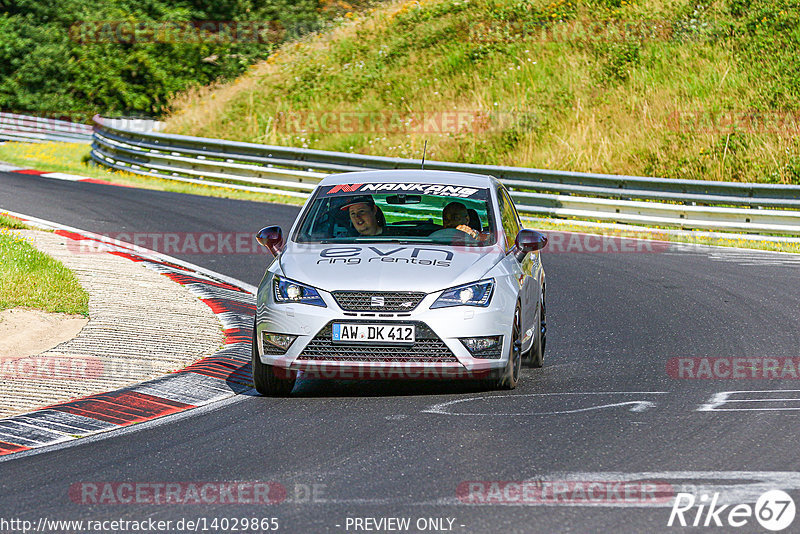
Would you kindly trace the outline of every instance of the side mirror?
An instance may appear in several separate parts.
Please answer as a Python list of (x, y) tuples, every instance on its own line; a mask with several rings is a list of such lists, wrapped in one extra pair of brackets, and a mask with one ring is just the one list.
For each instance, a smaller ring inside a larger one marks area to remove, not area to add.
[(522, 260), (526, 254), (543, 249), (547, 245), (548, 239), (544, 234), (530, 229), (521, 229), (515, 240), (515, 251), (518, 259)]
[(284, 244), (282, 232), (280, 226), (268, 226), (258, 231), (256, 235), (256, 239), (259, 243), (270, 251), (273, 255), (277, 256), (280, 252)]

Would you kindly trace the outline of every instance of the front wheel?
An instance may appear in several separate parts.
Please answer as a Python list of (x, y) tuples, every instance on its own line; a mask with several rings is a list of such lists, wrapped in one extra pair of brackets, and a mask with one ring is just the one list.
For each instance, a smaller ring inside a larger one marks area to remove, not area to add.
[(252, 355), (252, 375), (255, 388), (259, 393), (266, 396), (279, 397), (288, 396), (294, 387), (296, 379), (296, 372), (286, 369), (280, 369), (273, 366), (262, 363), (259, 356), (256, 334), (256, 326), (254, 323), (253, 330), (252, 347), (251, 351)]
[(508, 362), (496, 384), (496, 388), (510, 390), (515, 389), (519, 381), (521, 373), (521, 361), (522, 357), (521, 350), (521, 309), (519, 304), (516, 305), (513, 320)]
[(541, 300), (539, 308), (539, 321), (537, 328), (536, 337), (530, 349), (529, 358), (530, 366), (534, 368), (542, 368), (544, 361), (544, 356), (546, 344), (546, 317), (545, 296), (544, 289), (542, 289)]

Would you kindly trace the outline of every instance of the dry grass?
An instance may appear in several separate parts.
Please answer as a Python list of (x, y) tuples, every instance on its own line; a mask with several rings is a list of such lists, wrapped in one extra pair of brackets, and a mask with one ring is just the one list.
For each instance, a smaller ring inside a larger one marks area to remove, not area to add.
[[(503, 28), (502, 21), (538, 12), (559, 22), (553, 28), (573, 28), (614, 19), (660, 21), (676, 28), (695, 16), (714, 28), (729, 20), (723, 4), (713, 2), (699, 15), (683, 4), (666, 0), (622, 1), (618, 6), (606, 0), (577, 5), (567, 0), (523, 4), (514, 0), (417, 0), (391, 3), (325, 33), (289, 43), (233, 83), (192, 90), (175, 98), (173, 115), (167, 119), (170, 132), (265, 143), (415, 158), (427, 139), (430, 159), (679, 178), (800, 183), (800, 142), (796, 125), (763, 132), (724, 127), (713, 130), (678, 119), (688, 114), (765, 109), (770, 80), (730, 40), (709, 38), (703, 33), (647, 39), (584, 39), (566, 34), (482, 41), (467, 34), (474, 27)], [(527, 117), (526, 121), (502, 120), (487, 130), (431, 132), (384, 130), (338, 131), (281, 129), (279, 113), (375, 111), (400, 113), (478, 111), (507, 117)]]

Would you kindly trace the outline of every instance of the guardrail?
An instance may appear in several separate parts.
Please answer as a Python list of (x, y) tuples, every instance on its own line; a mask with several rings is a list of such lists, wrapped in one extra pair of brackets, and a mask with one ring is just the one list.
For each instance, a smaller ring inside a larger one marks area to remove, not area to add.
[(41, 143), (54, 141), (59, 142), (79, 143), (90, 144), (92, 140), (92, 126), (68, 121), (0, 112), (0, 140)]
[[(425, 169), (467, 172), (494, 175), (508, 187), (520, 211), (528, 214), (698, 229), (800, 235), (800, 186), (777, 184), (741, 183), (695, 180), (681, 180), (557, 171), (526, 168), (425, 161)], [(98, 163), (119, 170), (166, 179), (205, 184), (214, 183), (231, 188), (305, 197), (327, 173), (377, 169), (418, 169), (419, 160), (373, 156), (256, 144), (127, 129), (96, 115), (92, 158)]]

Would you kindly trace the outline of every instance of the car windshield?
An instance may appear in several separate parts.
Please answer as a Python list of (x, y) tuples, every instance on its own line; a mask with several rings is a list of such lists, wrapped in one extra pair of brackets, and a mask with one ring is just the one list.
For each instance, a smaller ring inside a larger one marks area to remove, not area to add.
[(361, 184), (326, 186), (318, 189), (298, 228), (293, 240), (303, 243), (407, 242), (457, 245), (462, 246), (490, 246), (496, 241), (494, 218), (489, 204), (489, 189), (435, 184), (393, 184)]

